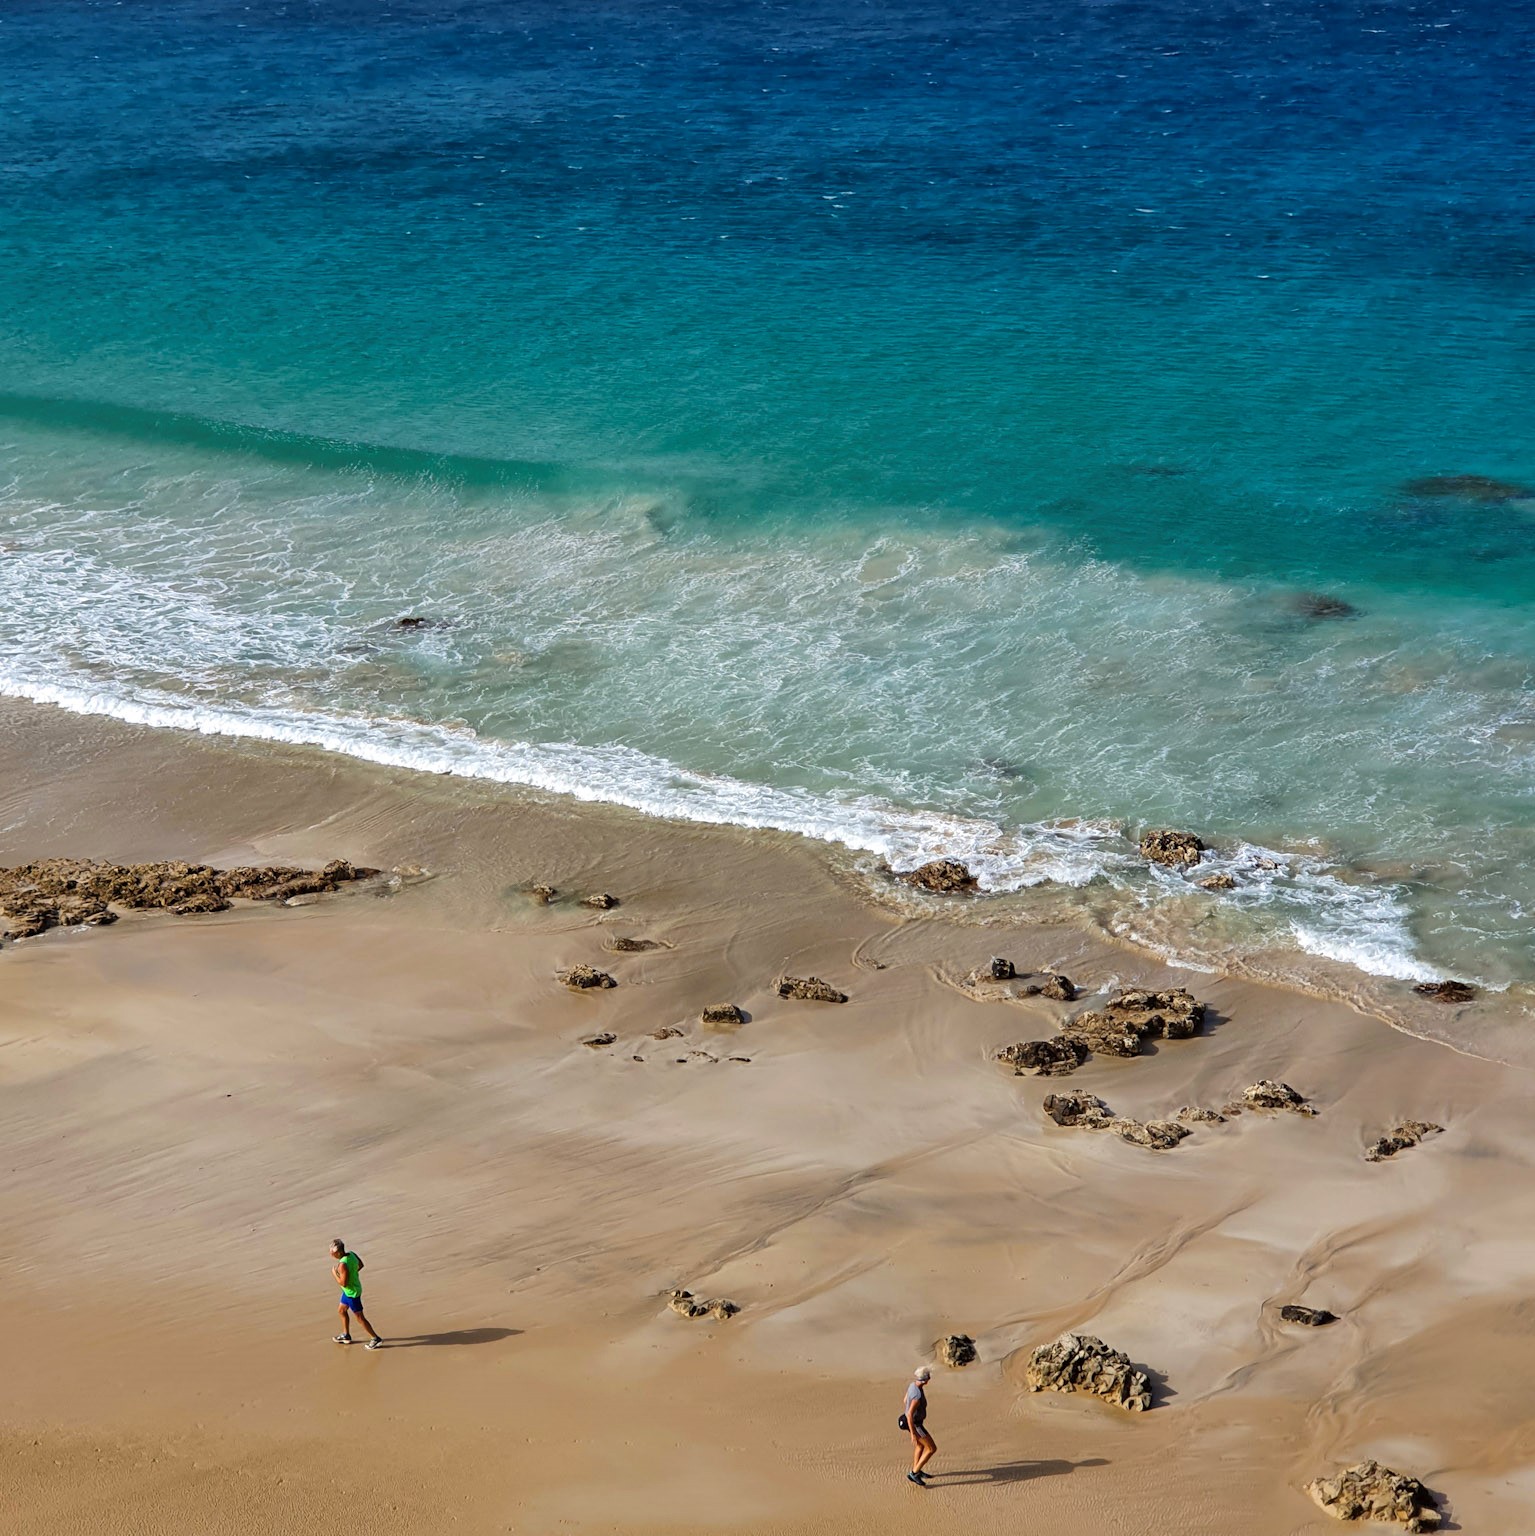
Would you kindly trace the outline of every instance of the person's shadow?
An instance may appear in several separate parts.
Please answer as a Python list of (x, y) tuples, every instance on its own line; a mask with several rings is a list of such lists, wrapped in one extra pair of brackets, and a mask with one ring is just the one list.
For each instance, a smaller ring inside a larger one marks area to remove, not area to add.
[(385, 1347), (457, 1346), (495, 1343), (521, 1334), (523, 1330), (511, 1328), (493, 1327), (480, 1327), (408, 1336), (396, 1336), (387, 1338)]
[(1048, 1476), (1068, 1474), (1080, 1468), (1109, 1465), (1107, 1459), (1094, 1457), (1078, 1461), (1060, 1460), (1023, 1460), (986, 1467), (931, 1473), (928, 1478), (934, 1485), (959, 1486), (978, 1484), (995, 1485), (1025, 1482)]

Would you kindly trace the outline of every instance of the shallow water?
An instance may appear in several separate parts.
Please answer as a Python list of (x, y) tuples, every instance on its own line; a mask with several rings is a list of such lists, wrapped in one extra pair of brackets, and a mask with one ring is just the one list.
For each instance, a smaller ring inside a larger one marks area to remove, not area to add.
[[(1260, 952), (1280, 943), (1406, 978), (1460, 971), (1497, 984), (1535, 979), (1526, 907), (1535, 897), (1535, 621), (1535, 393), (1527, 358), (1534, 259), (1521, 189), (1532, 134), (1515, 23), (1491, 6), (1000, 5), (979, 17), (914, 5), (532, 6), (323, 3), (262, 8), (194, 3), (7, 7), (0, 21), (6, 223), (0, 230), (0, 689), (139, 718), (318, 742), (385, 760), (546, 786), (671, 814), (799, 829), (910, 864), (941, 850), (969, 856), (993, 891), (1054, 882), (1165, 950)], [(1144, 868), (1121, 833), (1148, 822), (1192, 825), (1217, 842), (1239, 888), (1217, 898)], [(1412, 495), (1409, 481), (1458, 473), (1496, 477), (1507, 492)], [(1353, 610), (1317, 617), (1316, 594)]]

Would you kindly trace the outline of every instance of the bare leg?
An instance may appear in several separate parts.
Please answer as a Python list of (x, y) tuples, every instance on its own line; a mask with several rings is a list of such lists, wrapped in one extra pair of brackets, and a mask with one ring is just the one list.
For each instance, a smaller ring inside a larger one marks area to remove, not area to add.
[(925, 1430), (920, 1432), (913, 1470), (920, 1473), (936, 1453), (938, 1448), (935, 1440)]
[(347, 1308), (343, 1305), (338, 1305), (338, 1310), (342, 1324), (342, 1336), (346, 1338), (350, 1338), (350, 1314)]
[(371, 1338), (376, 1339), (380, 1338), (373, 1326), (366, 1317), (365, 1313), (359, 1309), (356, 1313), (358, 1319)]

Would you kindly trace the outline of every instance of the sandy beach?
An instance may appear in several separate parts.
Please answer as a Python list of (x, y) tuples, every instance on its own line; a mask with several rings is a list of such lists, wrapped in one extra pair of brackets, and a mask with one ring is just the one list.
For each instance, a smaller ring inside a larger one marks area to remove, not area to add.
[[(1489, 1042), (1487, 1059), (1407, 1033), (1338, 1002), (1167, 967), (1073, 930), (984, 924), (965, 904), (873, 902), (825, 849), (790, 837), (680, 825), (288, 749), (238, 745), (10, 704), (0, 711), (0, 864), (51, 856), (315, 865), (338, 857), (406, 875), (314, 900), (191, 917), (131, 913), (107, 929), (56, 931), (0, 948), (0, 1275), (8, 1344), (0, 1418), (0, 1531), (270, 1534), (331, 1526), (391, 1532), (1177, 1532), (1285, 1536), (1341, 1529), (1304, 1492), (1306, 1482), (1371, 1456), (1420, 1478), (1442, 1501), (1446, 1528), (1514, 1536), (1535, 1526), (1534, 1121), (1535, 1090), (1516, 1024), (1475, 1003), (1461, 1038)], [(1014, 1076), (992, 1059), (1128, 985), (1188, 986), (1211, 1010), (1203, 1032), (1054, 1080)], [(1078, 1088), (1141, 1120), (1228, 1102), (1266, 1077), (1295, 1085), (1318, 1115), (1242, 1113), (1162, 1153), (1050, 1122), (1044, 1095)], [(1099, 1336), (1151, 1375), (1149, 1413), (1025, 1388), (1030, 1351), (1069, 1329)], [(930, 1489), (908, 1485), (909, 1444), (895, 1426), (905, 1379), (948, 1333), (974, 1336), (977, 1363), (934, 1371), (931, 1420), (940, 1448)], [(391, 1344), (377, 1353), (337, 1347), (327, 1245), (339, 1233), (365, 1257), (367, 1309)], [(1082, 999), (977, 1002), (951, 983), (996, 955), (1073, 977)], [(1407, 1117), (1445, 1131), (1378, 1165), (1362, 1157), (1372, 1139)], [(821, 976), (849, 995), (842, 1007), (779, 998), (780, 974)], [(683, 1319), (665, 1305), (672, 1287), (740, 1305), (729, 1321)], [(574, 992), (554, 972), (584, 962), (612, 973), (616, 988)], [(729, 1001), (748, 1015), (737, 1029), (704, 1028), (699, 1010)], [(1338, 1313), (1323, 1329), (1281, 1323), (1291, 1301)], [(613, 952), (616, 937), (655, 941), (646, 952)]]

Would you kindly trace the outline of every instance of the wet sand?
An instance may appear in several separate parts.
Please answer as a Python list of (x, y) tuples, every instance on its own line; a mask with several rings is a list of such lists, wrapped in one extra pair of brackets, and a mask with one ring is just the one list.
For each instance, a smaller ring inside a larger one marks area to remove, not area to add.
[[(828, 851), (788, 837), (664, 824), (623, 812), (382, 770), (309, 752), (216, 742), (9, 705), (0, 710), (0, 863), (48, 855), (422, 866), (435, 874), (383, 898), (355, 889), (303, 906), (180, 918), (134, 913), (106, 930), (54, 933), (0, 949), (0, 1286), (8, 1339), (0, 1424), (0, 1532), (279, 1533), (336, 1523), (371, 1532), (1180, 1532), (1264, 1536), (1340, 1529), (1302, 1491), (1309, 1479), (1371, 1455), (1420, 1477), (1445, 1499), (1450, 1528), (1516, 1534), (1535, 1527), (1534, 1086), (1516, 1026), (1489, 1006), (1460, 1038), (1497, 1043), (1498, 1062), (1411, 1036), (1335, 1001), (1167, 967), (1080, 933), (872, 903)], [(1092, 1060), (1065, 1082), (1010, 1076), (990, 1059), (997, 1046), (1050, 1033), (1103, 987), (1185, 983), (1214, 1010), (1207, 1032), (1131, 1061)], [(1159, 1154), (1044, 1119), (1045, 1093), (1078, 1087), (1141, 1119), (1228, 1100), (1263, 1076), (1294, 1083), (1320, 1115), (1243, 1115)], [(1027, 1354), (1068, 1327), (1097, 1334), (1154, 1373), (1156, 1406), (1136, 1416), (1082, 1397), (1026, 1392)], [(896, 1417), (907, 1374), (950, 1331), (974, 1335), (981, 1360), (934, 1376), (935, 1486), (912, 1489)], [(976, 1003), (945, 982), (996, 955), (1068, 972), (1086, 993), (1081, 1003)], [(378, 1353), (338, 1347), (326, 1246), (339, 1233), (364, 1255), (367, 1310), (392, 1344)], [(1371, 1138), (1404, 1117), (1442, 1122), (1446, 1133), (1379, 1166), (1361, 1157)], [(772, 985), (782, 971), (823, 976), (851, 995), (845, 1007), (782, 1000)], [(683, 1320), (664, 1306), (674, 1285), (742, 1306), (729, 1322)], [(613, 973), (616, 989), (573, 994), (552, 973), (583, 961)], [(1278, 1323), (1284, 1301), (1331, 1308), (1341, 1321), (1314, 1331)], [(698, 1010), (728, 1000), (750, 1015), (735, 1032), (705, 1030)], [(661, 941), (647, 954), (610, 953), (616, 935)], [(525, 893), (538, 880), (567, 895), (543, 908)], [(574, 899), (599, 889), (622, 898), (604, 913)]]

